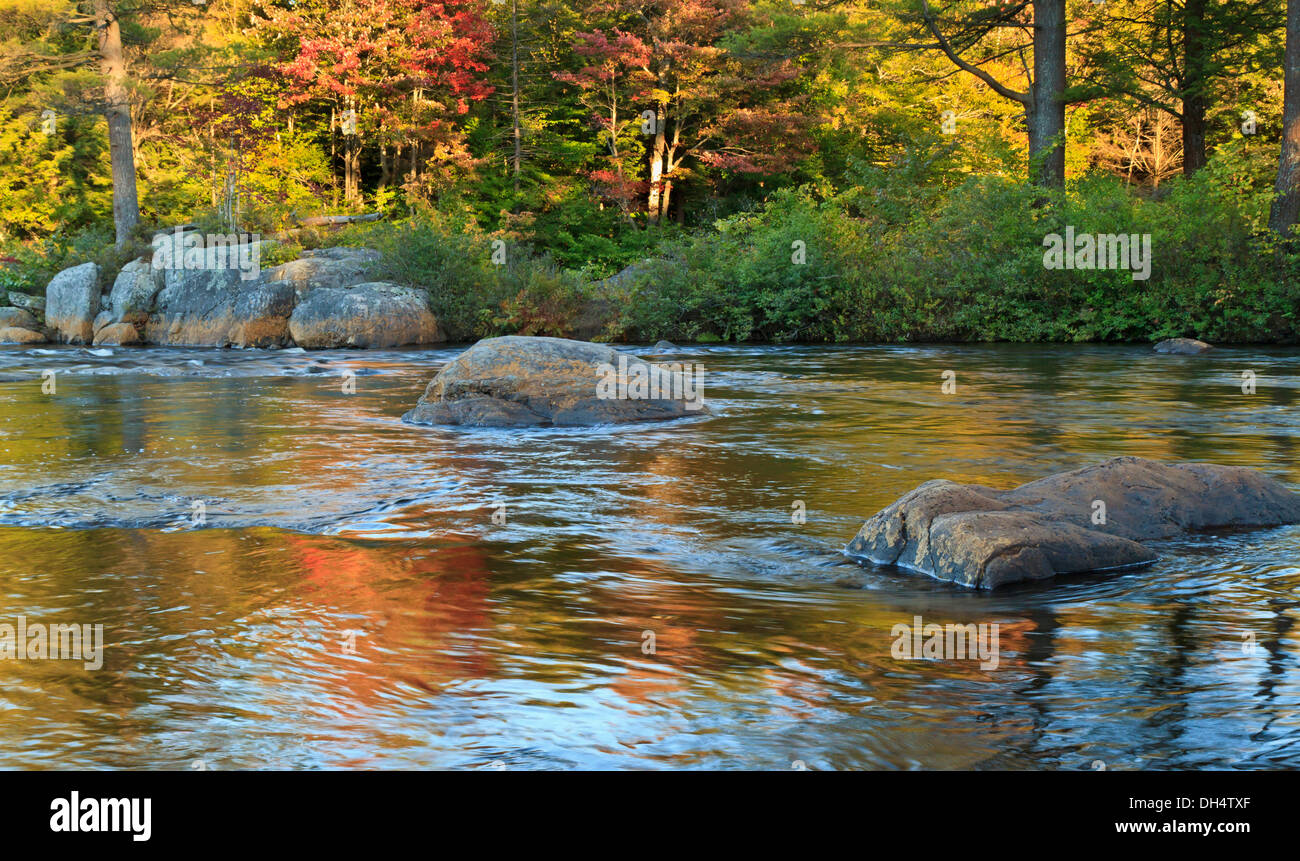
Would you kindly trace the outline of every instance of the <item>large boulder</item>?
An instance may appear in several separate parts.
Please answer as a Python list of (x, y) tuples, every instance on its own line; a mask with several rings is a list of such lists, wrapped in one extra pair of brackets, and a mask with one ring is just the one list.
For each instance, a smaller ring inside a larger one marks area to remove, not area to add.
[[(511, 336), (482, 340), (444, 367), (434, 378), (413, 410), (402, 418), (409, 423), (504, 427), (589, 425), (672, 419), (707, 412), (697, 378), (686, 369), (658, 366), (604, 345), (554, 338)], [(646, 385), (653, 376), (656, 387), (652, 392)]]
[(926, 482), (868, 520), (845, 550), (848, 554), (879, 564), (894, 565), (972, 587), (988, 589), (1015, 582), (1150, 563), (1158, 557), (1137, 542), (1211, 529), (1267, 527), (1300, 522), (1300, 495), (1261, 473), (1246, 468), (1201, 464), (1169, 464), (1124, 456), (1006, 490), (942, 481)]
[(60, 272), (50, 281), (46, 291), (46, 325), (56, 331), (58, 339), (68, 343), (89, 344), (93, 341), (93, 322), (100, 310), (99, 267), (94, 263), (86, 263)]
[(145, 328), (145, 340), (151, 343), (178, 346), (220, 346), (259, 347), (280, 346), (289, 343), (288, 320), (297, 299), (292, 283), (280, 281), (271, 283), (258, 280), (244, 280), (237, 269), (167, 269), (164, 274), (164, 287), (157, 295), (154, 312)]
[(156, 297), (166, 284), (164, 270), (154, 268), (149, 259), (137, 259), (129, 262), (123, 266), (114, 282), (109, 296), (108, 309), (113, 323), (130, 323), (138, 325), (146, 324), (154, 308)]
[(379, 252), (371, 249), (338, 247), (304, 252), (299, 259), (282, 264), (264, 273), (263, 280), (267, 282), (290, 282), (300, 298), (315, 289), (352, 287), (371, 281), (369, 274), (380, 258)]
[(29, 311), (16, 307), (0, 307), (0, 328), (21, 328), (34, 330), (39, 328), (39, 322)]
[(424, 291), (382, 282), (370, 282), (347, 288), (314, 288), (298, 303), (289, 319), (289, 330), (294, 342), (304, 348), (339, 348), (344, 347), (381, 348), (434, 343), (445, 340), (431, 311)]
[(47, 342), (46, 336), (40, 332), (25, 328), (4, 326), (0, 328), (0, 344), (38, 344)]
[(1200, 340), (1185, 338), (1175, 338), (1162, 341), (1156, 344), (1153, 349), (1157, 353), (1180, 355), (1199, 355), (1215, 349), (1209, 344)]

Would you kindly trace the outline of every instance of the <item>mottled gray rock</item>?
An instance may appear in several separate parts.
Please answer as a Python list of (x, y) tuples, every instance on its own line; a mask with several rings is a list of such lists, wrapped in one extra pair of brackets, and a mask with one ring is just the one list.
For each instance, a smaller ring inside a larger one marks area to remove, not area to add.
[(165, 285), (165, 270), (155, 269), (149, 259), (132, 260), (124, 265), (114, 282), (108, 304), (112, 322), (119, 323), (125, 322), (140, 325), (146, 324), (154, 308), (156, 297)]
[(482, 340), (440, 370), (415, 407), (402, 420), (417, 424), (442, 424), (497, 427), (588, 425), (671, 419), (706, 412), (699, 390), (689, 392), (679, 384), (678, 397), (619, 397), (611, 373), (623, 372), (626, 380), (645, 379), (653, 372), (667, 378), (663, 368), (604, 345), (554, 338), (512, 336)]
[(580, 307), (572, 325), (574, 338), (586, 340), (617, 332), (621, 308), (632, 290), (644, 276), (651, 276), (664, 262), (646, 258), (630, 265), (608, 278), (588, 284), (589, 297)]
[(12, 306), (26, 310), (38, 317), (43, 317), (46, 305), (46, 301), (44, 297), (11, 291), (7, 295), (8, 303)]
[(1125, 456), (1006, 490), (941, 481), (927, 482), (868, 520), (845, 550), (848, 554), (880, 564), (894, 565), (972, 587), (990, 589), (1013, 582), (1042, 579), (1060, 574), (1098, 571), (1153, 562), (1157, 555), (1136, 541), (1165, 538), (1208, 529), (1267, 527), (1300, 522), (1300, 496), (1274, 479), (1247, 468), (1200, 464), (1168, 464)]
[(51, 280), (46, 291), (46, 325), (55, 331), (59, 340), (69, 343), (90, 344), (93, 339), (93, 322), (100, 309), (99, 268), (96, 263), (86, 263), (61, 271)]
[(296, 306), (289, 320), (289, 330), (294, 342), (303, 348), (339, 348), (344, 347), (381, 348), (436, 343), (444, 340), (436, 319), (429, 309), (425, 293), (420, 290), (382, 282), (368, 282), (349, 288), (314, 288)]
[(39, 328), (39, 321), (28, 311), (17, 307), (0, 307), (0, 328), (19, 328), (35, 330)]
[(1156, 344), (1153, 349), (1157, 353), (1181, 355), (1198, 355), (1214, 349), (1210, 344), (1199, 340), (1184, 338), (1175, 338), (1162, 341)]
[(378, 252), (370, 249), (350, 248), (332, 248), (305, 252), (300, 259), (284, 263), (264, 273), (263, 281), (291, 283), (300, 299), (314, 289), (350, 287), (370, 282), (369, 274), (380, 257)]
[(0, 344), (38, 344), (47, 342), (47, 337), (41, 332), (19, 327), (5, 326), (0, 328)]
[(218, 346), (263, 347), (288, 343), (288, 320), (296, 301), (293, 285), (287, 282), (266, 283), (254, 280), (244, 280), (237, 269), (167, 269), (164, 274), (164, 288), (158, 293), (155, 303), (156, 310), (145, 327), (144, 338), (150, 343), (181, 346)]

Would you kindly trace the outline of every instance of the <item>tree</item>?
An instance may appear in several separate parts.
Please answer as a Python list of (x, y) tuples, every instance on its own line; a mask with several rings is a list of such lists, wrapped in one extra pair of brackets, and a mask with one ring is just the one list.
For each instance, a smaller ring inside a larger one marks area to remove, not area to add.
[(290, 56), (277, 67), (290, 81), (285, 107), (323, 100), (331, 106), (330, 132), (342, 132), (346, 200), (360, 201), (361, 155), (366, 140), (376, 143), (386, 179), (400, 172), (401, 156), (406, 151), (410, 182), (417, 182), (432, 161), (440, 168), (466, 165), (468, 160), (454, 118), (468, 113), (470, 104), (485, 98), (492, 90), (482, 79), (492, 31), (473, 0), (302, 0), (293, 7), (267, 7), (270, 36), (290, 42)]
[(750, 11), (740, 0), (599, 0), (591, 8), (613, 22), (611, 26), (581, 34), (574, 49), (593, 63), (577, 73), (557, 75), (580, 86), (606, 110), (621, 104), (642, 108), (615, 120), (613, 113), (603, 113), (600, 121), (612, 145), (633, 124), (641, 127), (646, 138), (646, 212), (653, 223), (670, 213), (674, 186), (696, 173), (692, 162), (715, 169), (745, 173), (780, 173), (811, 146), (806, 133), (811, 121), (799, 100), (784, 89), (800, 72), (787, 56), (773, 55), (742, 56), (728, 50), (726, 41), (751, 25)]
[(140, 216), (138, 200), (131, 113), (127, 84), (127, 70), (118, 15), (107, 0), (94, 0), (94, 26), (97, 30), (100, 67), (104, 82), (104, 114), (107, 121), (111, 170), (113, 182), (113, 213), (117, 247), (121, 249), (128, 243), (139, 222)]
[(1270, 220), (1271, 229), (1284, 235), (1291, 231), (1300, 219), (1300, 0), (1288, 0), (1286, 26), (1286, 44), (1284, 64), (1284, 101), (1282, 146), (1275, 189), (1276, 195), (1271, 209)]
[(128, 243), (140, 222), (137, 163), (139, 140), (135, 128), (143, 86), (140, 66), (147, 66), (148, 74), (165, 75), (170, 71), (149, 65), (147, 54), (154, 43), (179, 35), (208, 11), (187, 0), (93, 0), (37, 2), (30, 0), (0, 0), (0, 15), (42, 25), (45, 37), (28, 43), (25, 49), (6, 57), (0, 83), (22, 80), (60, 114), (73, 116), (95, 114), (106, 118), (116, 243), (120, 249)]
[[(986, 4), (957, 18), (955, 32), (945, 33), (940, 16), (927, 0), (921, 0), (922, 20), (941, 50), (958, 68), (977, 77), (1000, 95), (1023, 105), (1028, 133), (1030, 174), (1036, 183), (1048, 188), (1063, 188), (1065, 179), (1066, 34), (1065, 0), (1042, 0), (998, 3), (990, 7)], [(962, 56), (966, 51), (983, 43), (989, 34), (1004, 28), (1030, 32), (1027, 40), (999, 50), (996, 57), (1019, 55), (1028, 85), (1025, 90), (1016, 90), (1002, 82), (985, 68), (992, 58), (972, 61)], [(1033, 69), (1031, 74), (1025, 58), (1026, 51), (1032, 51)]]
[(1225, 3), (1208, 0), (1113, 0), (1098, 8), (1096, 26), (1079, 42), (1085, 73), (1082, 80), (1102, 96), (1119, 96), (1137, 105), (1155, 108), (1175, 118), (1181, 126), (1184, 174), (1191, 175), (1205, 166), (1208, 156), (1211, 112), (1227, 81), (1244, 77), (1268, 49), (1264, 36), (1281, 25), (1276, 0), (1234, 0)]

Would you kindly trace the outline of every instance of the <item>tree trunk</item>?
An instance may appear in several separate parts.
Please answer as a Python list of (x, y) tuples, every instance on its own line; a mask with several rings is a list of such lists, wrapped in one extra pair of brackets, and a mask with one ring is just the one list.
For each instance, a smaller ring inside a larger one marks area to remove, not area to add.
[(1284, 67), (1284, 98), (1282, 148), (1275, 190), (1276, 194), (1271, 210), (1270, 228), (1286, 236), (1300, 218), (1300, 0), (1288, 0), (1286, 30), (1287, 34)]
[(130, 107), (126, 83), (127, 77), (119, 23), (107, 0), (95, 0), (95, 14), (101, 70), (105, 83), (105, 115), (107, 120), (113, 193), (113, 209), (117, 249), (122, 249), (127, 245), (139, 222), (139, 210)]
[(359, 180), (360, 152), (359, 140), (356, 136), (350, 136), (348, 139), (346, 156), (345, 200), (350, 203), (360, 202)]
[(1066, 31), (1065, 0), (1038, 0), (1034, 4), (1034, 79), (1031, 89), (1031, 105), (1026, 111), (1029, 130), (1029, 153), (1031, 169), (1037, 184), (1050, 188), (1065, 188), (1065, 150), (1064, 146), (1065, 114), (1064, 93), (1066, 86)]
[[(349, 203), (359, 202), (360, 197), (359, 185), (360, 143), (359, 128), (352, 129), (352, 133), (348, 134), (348, 128), (345, 127), (345, 150), (344, 154), (345, 166), (345, 201)], [(350, 97), (346, 100), (347, 110), (352, 113), (344, 113), (346, 122), (359, 124), (356, 100)]]
[(513, 172), (515, 193), (518, 194), (522, 159), (522, 141), (519, 90), (518, 24), (517, 10), (518, 6), (518, 0), (512, 0), (511, 13), (512, 61), (512, 115), (514, 151), (513, 156)]
[(664, 209), (666, 197), (664, 179), (664, 162), (667, 146), (664, 124), (666, 120), (665, 113), (657, 108), (656, 113), (654, 142), (650, 156), (649, 171), (649, 184), (647, 214), (648, 220), (652, 223), (657, 223)]
[(1206, 165), (1207, 99), (1205, 95), (1207, 52), (1204, 33), (1207, 0), (1186, 0), (1184, 8), (1183, 25), (1184, 76), (1180, 88), (1183, 92), (1182, 109), (1183, 171), (1188, 177)]

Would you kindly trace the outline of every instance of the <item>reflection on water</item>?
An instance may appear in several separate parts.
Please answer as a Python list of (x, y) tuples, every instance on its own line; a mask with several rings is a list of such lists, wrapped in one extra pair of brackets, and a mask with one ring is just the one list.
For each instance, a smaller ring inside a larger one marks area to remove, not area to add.
[[(103, 623), (107, 646), (101, 671), (68, 661), (0, 660), (0, 767), (13, 768), (276, 768), (441, 767), (574, 768), (992, 768), (1271, 768), (1300, 766), (1300, 676), (1296, 673), (1300, 528), (1160, 543), (1163, 561), (1146, 570), (983, 595), (897, 572), (860, 569), (839, 554), (862, 520), (923, 480), (942, 477), (1006, 486), (1119, 454), (1250, 465), (1299, 485), (1296, 354), (1279, 350), (1223, 350), (1207, 358), (1156, 357), (1142, 347), (691, 348), (682, 357), (703, 363), (712, 415), (675, 424), (586, 430), (474, 431), (406, 427), (398, 419), (453, 350), (381, 353), (0, 348), (0, 621)], [(985, 672), (975, 662), (895, 661), (891, 628), (920, 614), (927, 623), (999, 623), (1000, 666)], [(1241, 393), (1241, 371), (1257, 373), (1257, 394)], [(941, 393), (943, 371), (957, 371), (957, 394)], [(341, 391), (346, 370), (356, 373), (356, 394)], [(42, 393), (42, 372), (54, 371), (55, 393)], [(791, 522), (797, 500), (807, 508), (807, 523)]]

